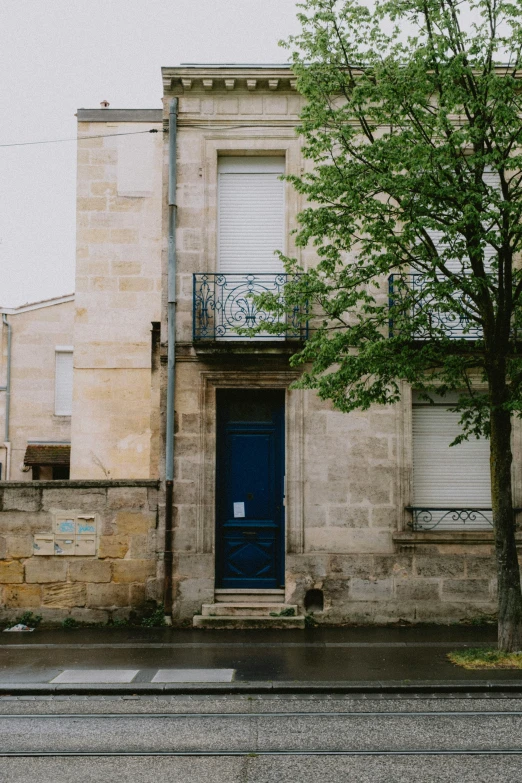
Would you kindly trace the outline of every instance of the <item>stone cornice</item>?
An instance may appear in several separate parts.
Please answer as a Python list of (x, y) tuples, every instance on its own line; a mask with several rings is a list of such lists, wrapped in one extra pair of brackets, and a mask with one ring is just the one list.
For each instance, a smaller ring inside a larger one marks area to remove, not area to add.
[(251, 92), (255, 90), (286, 92), (296, 91), (296, 79), (289, 66), (281, 65), (231, 65), (215, 66), (195, 65), (190, 66), (166, 67), (162, 68), (162, 73), (164, 92), (170, 94), (179, 94), (190, 91), (200, 92), (246, 90)]

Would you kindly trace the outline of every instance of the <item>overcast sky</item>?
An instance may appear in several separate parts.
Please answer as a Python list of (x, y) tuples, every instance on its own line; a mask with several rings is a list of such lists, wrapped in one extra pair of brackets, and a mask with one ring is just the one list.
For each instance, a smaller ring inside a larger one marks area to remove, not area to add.
[[(160, 68), (185, 62), (218, 63), (223, 62), (282, 63), (287, 55), (276, 43), (297, 30), (295, 0), (44, 0), (0, 0), (0, 144), (74, 137), (76, 133), (75, 111), (81, 107), (99, 108), (100, 101), (107, 99), (112, 108), (161, 108), (162, 87)], [(7, 148), (0, 146), (0, 306), (9, 307), (74, 291), (76, 143), (66, 143)]]

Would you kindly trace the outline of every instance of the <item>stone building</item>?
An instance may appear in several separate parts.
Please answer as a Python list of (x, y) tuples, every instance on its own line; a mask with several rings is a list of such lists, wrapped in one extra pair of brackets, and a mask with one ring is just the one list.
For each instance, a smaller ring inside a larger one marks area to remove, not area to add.
[(0, 480), (29, 481), (33, 479), (69, 479), (71, 430), (73, 353), (74, 296), (68, 295), (14, 308), (0, 308), (0, 429)]
[[(305, 268), (316, 263), (313, 248), (295, 248), (292, 233), (304, 203), (280, 174), (301, 174), (307, 167), (295, 129), (302, 104), (290, 69), (283, 66), (185, 66), (163, 69), (164, 110), (78, 110), (78, 237), (74, 329), (74, 386), (71, 430), (71, 480), (59, 487), (66, 495), (48, 495), (50, 485), (37, 481), (29, 503), (20, 484), (4, 484), (0, 523), (20, 530), (26, 517), (33, 536), (46, 535), (62, 548), (59, 521), (75, 522), (70, 552), (55, 584), (49, 576), (62, 553), (44, 555), (8, 548), (0, 572), (32, 585), (37, 572), (41, 605), (80, 617), (96, 611), (120, 616), (148, 601), (163, 601), (174, 622), (206, 627), (264, 626), (303, 627), (306, 613), (319, 622), (372, 623), (467, 620), (492, 615), (496, 606), (487, 442), (475, 441), (448, 449), (457, 431), (457, 419), (442, 402), (426, 407), (405, 384), (400, 405), (344, 415), (312, 393), (291, 388), (298, 375), (287, 360), (307, 336), (297, 323), (283, 336), (243, 337), (235, 330), (264, 318), (254, 307), (250, 294), (283, 288), (285, 275), (274, 250), (296, 256)], [(91, 503), (96, 507), (96, 525), (89, 548), (78, 531)], [(519, 427), (515, 431), (515, 506), (522, 506)], [(5, 580), (4, 596), (12, 596), (14, 587)], [(35, 556), (49, 563), (35, 570)]]

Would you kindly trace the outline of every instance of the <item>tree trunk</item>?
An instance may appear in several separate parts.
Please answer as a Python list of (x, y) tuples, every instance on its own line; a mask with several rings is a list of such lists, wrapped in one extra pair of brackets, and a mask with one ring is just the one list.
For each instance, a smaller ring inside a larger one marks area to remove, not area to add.
[(522, 650), (522, 597), (515, 537), (515, 522), (513, 508), (511, 470), (512, 459), (511, 440), (511, 413), (501, 407), (507, 398), (507, 389), (504, 383), (490, 375), (491, 415), (490, 457), (492, 504), (495, 538), (498, 580), (498, 649), (508, 652)]

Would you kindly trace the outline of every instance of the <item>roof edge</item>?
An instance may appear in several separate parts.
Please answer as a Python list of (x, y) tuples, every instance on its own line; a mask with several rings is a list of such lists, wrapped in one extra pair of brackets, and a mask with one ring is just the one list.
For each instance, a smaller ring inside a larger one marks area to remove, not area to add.
[(162, 122), (162, 109), (117, 109), (103, 108), (97, 109), (79, 108), (76, 115), (78, 122), (148, 122), (146, 123)]
[(0, 307), (0, 314), (13, 315), (28, 311), (61, 304), (67, 302), (74, 301), (75, 297), (74, 293), (65, 295), (35, 302), (24, 304), (14, 308)]

